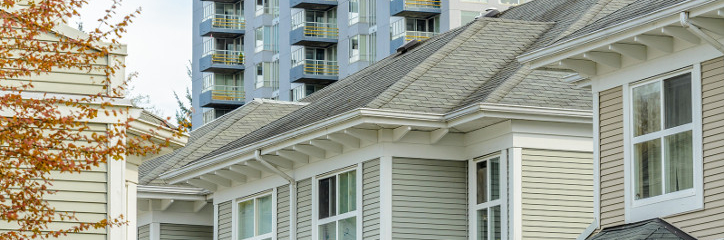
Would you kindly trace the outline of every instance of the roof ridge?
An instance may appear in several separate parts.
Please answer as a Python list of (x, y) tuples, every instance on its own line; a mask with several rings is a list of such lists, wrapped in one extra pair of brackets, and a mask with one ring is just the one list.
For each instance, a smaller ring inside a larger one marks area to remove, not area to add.
[(278, 104), (291, 105), (297, 105), (304, 106), (309, 104), (306, 102), (302, 102), (286, 101), (276, 100), (264, 98), (255, 98), (251, 101), (254, 102), (256, 102), (261, 104), (266, 103)]

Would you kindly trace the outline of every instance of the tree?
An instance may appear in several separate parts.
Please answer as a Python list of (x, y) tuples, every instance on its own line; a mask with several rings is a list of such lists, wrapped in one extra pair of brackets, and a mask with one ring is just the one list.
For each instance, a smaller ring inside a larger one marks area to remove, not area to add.
[[(176, 119), (180, 125), (187, 126), (191, 126), (191, 116), (193, 112), (192, 103), (192, 96), (187, 86), (184, 98), (187, 102), (182, 101), (174, 90), (174, 96), (177, 102), (178, 106), (176, 113)], [(190, 67), (191, 63), (189, 60), (189, 64), (187, 67), (187, 74), (189, 81), (192, 81), (192, 71)]]
[[(67, 24), (66, 20), (79, 16), (79, 10), (87, 4), (87, 0), (0, 0), (0, 13), (2, 20), (0, 31), (0, 221), (12, 223), (17, 226), (10, 231), (0, 232), (0, 239), (54, 238), (69, 233), (116, 226), (124, 223), (123, 216), (116, 216), (96, 222), (81, 223), (61, 229), (51, 228), (51, 223), (61, 220), (78, 220), (73, 213), (58, 211), (44, 198), (55, 193), (50, 188), (55, 173), (78, 174), (109, 161), (121, 160), (130, 155), (156, 154), (170, 139), (160, 142), (151, 141), (154, 134), (148, 134), (135, 138), (128, 138), (126, 130), (134, 119), (123, 118), (130, 108), (113, 104), (125, 93), (124, 85), (112, 81), (114, 75), (123, 69), (123, 62), (113, 60), (106, 65), (93, 65), (99, 59), (105, 59), (112, 52), (122, 47), (118, 41), (141, 8), (128, 15), (120, 15), (115, 12), (122, 0), (114, 0), (97, 27), (77, 36), (57, 36), (57, 40), (48, 41), (47, 36), (52, 35)], [(45, 76), (58, 69), (69, 69), (74, 71), (103, 73), (106, 79), (96, 79), (104, 86), (102, 91), (74, 97), (32, 93), (37, 78)], [(89, 122), (99, 118), (114, 119), (110, 126), (100, 134), (90, 132)], [(180, 135), (184, 128), (180, 128), (176, 134)]]

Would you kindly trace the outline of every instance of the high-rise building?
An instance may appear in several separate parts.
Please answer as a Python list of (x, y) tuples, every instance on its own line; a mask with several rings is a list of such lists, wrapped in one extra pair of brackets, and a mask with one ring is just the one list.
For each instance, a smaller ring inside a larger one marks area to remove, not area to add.
[(217, 118), (255, 98), (265, 98), (289, 101), (296, 101), (393, 53), (408, 40), (423, 40), (471, 21), (482, 12), (493, 7), (501, 11), (526, 0), (211, 0), (205, 1), (193, 0), (193, 80), (192, 91), (194, 112), (192, 116), (193, 127), (198, 127)]

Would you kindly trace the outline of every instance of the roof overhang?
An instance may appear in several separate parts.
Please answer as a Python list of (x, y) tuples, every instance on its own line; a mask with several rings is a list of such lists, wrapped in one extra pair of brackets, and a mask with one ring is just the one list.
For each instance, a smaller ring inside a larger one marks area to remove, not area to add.
[(681, 23), (681, 13), (687, 13), (692, 25), (703, 30), (708, 35), (717, 40), (724, 38), (724, 0), (698, 0), (696, 1), (686, 1), (619, 24), (522, 55), (517, 58), (519, 62), (528, 64), (534, 69), (544, 69), (578, 73), (568, 80), (581, 86), (590, 85), (589, 79), (593, 76), (600, 75), (628, 66), (702, 44), (706, 44), (706, 36), (702, 37)]
[[(268, 139), (244, 146), (164, 174), (159, 177), (172, 184), (186, 183), (215, 192), (220, 186), (227, 187), (244, 183), (250, 180), (260, 178), (262, 172), (277, 174), (279, 170), (288, 171), (293, 170), (296, 164), (305, 164), (309, 162), (310, 157), (325, 158), (327, 152), (342, 153), (343, 147), (360, 148), (360, 142), (378, 142), (378, 130), (366, 129), (360, 126), (373, 124), (390, 128), (392, 132), (392, 141), (398, 141), (413, 129), (429, 132), (429, 143), (433, 145), (452, 130), (464, 125), (476, 124), (477, 120), (489, 118), (563, 122), (570, 123), (591, 123), (592, 111), (533, 107), (511, 105), (480, 103), (446, 114), (438, 114), (362, 108), (350, 111), (307, 126), (302, 127)], [(473, 129), (468, 125), (465, 129)]]

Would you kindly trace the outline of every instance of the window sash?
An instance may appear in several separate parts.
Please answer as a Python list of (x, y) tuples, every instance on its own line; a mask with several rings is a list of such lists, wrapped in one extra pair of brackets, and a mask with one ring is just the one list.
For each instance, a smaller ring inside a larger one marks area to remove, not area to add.
[[(501, 215), (505, 212), (502, 204), (505, 197), (502, 188), (504, 187), (503, 174), (504, 169), (502, 169), (505, 165), (502, 163), (503, 159), (502, 155), (497, 155), (492, 157), (482, 158), (481, 160), (473, 162), (475, 167), (473, 176), (476, 180), (476, 185), (474, 188), (476, 194), (470, 198), (476, 198), (470, 201), (475, 204), (471, 208), (476, 217), (476, 222), (470, 224), (475, 227), (474, 228), (476, 235), (481, 233), (481, 229), (478, 228), (482, 226), (487, 228), (485, 232), (488, 236), (477, 236), (477, 239), (492, 239), (492, 237), (496, 236), (495, 225), (502, 229), (498, 237), (502, 237), (503, 227), (505, 225), (503, 216), (498, 216), (500, 222), (496, 225), (494, 223), (494, 213), (493, 209), (497, 207)], [(478, 203), (477, 191), (480, 190), (477, 185), (478, 173), (478, 164), (484, 163), (486, 167), (485, 177), (486, 201)], [(497, 158), (498, 178), (497, 199), (491, 199), (493, 196), (493, 183), (492, 179), (493, 163)], [(480, 217), (479, 212), (485, 210), (486, 218), (485, 223), (481, 224), (483, 220)]]
[[(245, 240), (259, 240), (272, 239), (275, 233), (274, 225), (275, 221), (275, 209), (274, 205), (276, 200), (273, 192), (266, 192), (242, 199), (236, 202), (237, 209), (236, 212), (236, 222), (237, 220), (236, 229), (236, 239)], [(253, 236), (242, 238), (242, 234), (241, 229), (239, 211), (240, 211), (239, 207), (242, 203), (246, 203), (251, 201), (251, 208), (253, 212), (252, 220)], [(260, 207), (259, 200), (266, 197), (270, 197), (270, 207), (271, 215), (269, 219), (270, 223), (269, 224), (270, 232), (263, 234), (259, 235), (260, 217)]]
[[(361, 188), (359, 184), (361, 181), (361, 170), (358, 165), (330, 174), (328, 174), (314, 178), (317, 199), (314, 199), (315, 203), (314, 206), (318, 209), (312, 209), (315, 214), (313, 221), (313, 228), (316, 233), (316, 239), (321, 239), (320, 227), (327, 224), (334, 223), (335, 231), (335, 239), (339, 239), (339, 234), (341, 221), (347, 219), (354, 218), (355, 224), (355, 231), (354, 235), (355, 239), (360, 239), (361, 224), (359, 215), (361, 213), (358, 199), (359, 200), (361, 196)], [(334, 201), (335, 213), (330, 213), (328, 217), (321, 219), (319, 213), (321, 207), (320, 181), (331, 178), (335, 178), (334, 191), (328, 191), (336, 193), (331, 196)], [(341, 210), (340, 206), (341, 200), (340, 196), (341, 190), (341, 176), (354, 172), (354, 178), (348, 178), (349, 182), (354, 184), (354, 189), (353, 196), (348, 196), (347, 199), (354, 202), (354, 209), (344, 213), (339, 213)]]

